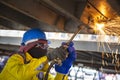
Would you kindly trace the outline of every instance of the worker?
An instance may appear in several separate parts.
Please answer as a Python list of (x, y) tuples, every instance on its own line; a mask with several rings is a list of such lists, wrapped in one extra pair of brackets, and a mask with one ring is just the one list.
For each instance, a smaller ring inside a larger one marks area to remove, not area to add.
[[(49, 62), (53, 60), (57, 60), (57, 58), (60, 62), (61, 60), (61, 64), (56, 63), (55, 65), (55, 69), (57, 74), (54, 76), (52, 76), (49, 72), (48, 79), (46, 80), (68, 80), (68, 78), (67, 73), (68, 73), (71, 66), (75, 60), (76, 58), (76, 54), (75, 50), (73, 46), (73, 42), (70, 42), (70, 43), (68, 46), (64, 41), (61, 45), (61, 46), (54, 49), (50, 51), (48, 51), (48, 46), (49, 42), (46, 38), (46, 37), (45, 33), (41, 30), (37, 28), (38, 29), (34, 28), (36, 29), (31, 29), (25, 32), (23, 36), (19, 52), (11, 56), (8, 60), (4, 68), (0, 74), (0, 80), (44, 80), (46, 73), (46, 72), (49, 67), (48, 61)], [(68, 49), (65, 49), (66, 48)]]

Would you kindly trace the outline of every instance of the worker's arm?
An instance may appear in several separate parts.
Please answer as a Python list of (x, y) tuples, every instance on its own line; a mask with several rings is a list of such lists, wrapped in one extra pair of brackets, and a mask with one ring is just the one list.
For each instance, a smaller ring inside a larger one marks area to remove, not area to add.
[[(61, 78), (65, 76), (65, 79), (62, 80), (68, 80), (67, 79), (66, 77), (69, 71), (69, 70), (71, 67), (76, 58), (76, 54), (75, 50), (73, 46), (73, 43), (70, 43), (67, 49), (68, 53), (69, 53), (67, 58), (62, 62), (62, 65), (57, 65), (56, 63), (55, 68), (55, 69), (57, 73), (55, 80), (59, 80), (57, 79), (61, 80), (63, 79)], [(64, 45), (64, 44), (63, 43), (63, 45)]]
[(35, 59), (33, 58), (29, 63), (25, 64), (24, 65), (24, 61), (23, 57), (18, 54), (14, 54), (16, 55), (11, 56), (8, 61), (4, 70), (8, 71), (9, 74), (12, 74), (10, 75), (16, 78), (16, 80), (18, 79), (21, 80), (26, 80), (24, 79), (28, 80), (32, 80), (33, 76), (37, 76), (35, 75), (38, 74), (39, 70), (38, 72), (37, 67), (44, 63), (47, 59), (47, 57), (45, 56), (39, 59)]

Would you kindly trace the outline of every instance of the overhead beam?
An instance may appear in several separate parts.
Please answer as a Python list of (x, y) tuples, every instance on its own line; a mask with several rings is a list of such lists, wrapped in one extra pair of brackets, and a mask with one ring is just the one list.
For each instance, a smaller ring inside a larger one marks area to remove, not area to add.
[(75, 5), (76, 9), (75, 7), (75, 12), (74, 13), (76, 17), (80, 19), (82, 14), (83, 14), (83, 12), (85, 8), (87, 5), (87, 0), (76, 0), (75, 3), (76, 7)]
[(120, 15), (120, 7), (119, 9), (120, 5), (120, 0), (107, 0), (107, 1), (114, 10), (114, 12), (115, 10), (117, 14)]
[(0, 24), (0, 29), (9, 29), (9, 28)]
[[(82, 27), (80, 25), (82, 24), (87, 25), (85, 24), (81, 21), (80, 20), (79, 18), (78, 18), (74, 15), (69, 12), (60, 6), (56, 4), (56, 3), (51, 0), (38, 0), (39, 2), (48, 7), (48, 8), (53, 10), (57, 12), (58, 13), (59, 13), (67, 19), (65, 23), (65, 24), (69, 24), (70, 23), (70, 25), (65, 25), (64, 29), (65, 27), (65, 32), (67, 29), (67, 32), (72, 32), (72, 33), (76, 31), (78, 29), (80, 28), (78, 27)], [(88, 26), (83, 26), (86, 27)], [(70, 21), (71, 21), (72, 22), (70, 22)]]
[(115, 64), (109, 63), (107, 64), (109, 65), (105, 65), (103, 66), (102, 62), (97, 61), (93, 60), (89, 60), (81, 59), (77, 59), (75, 63), (77, 64), (81, 63), (85, 65), (83, 66), (87, 66), (92, 67), (96, 69), (98, 69), (102, 67), (103, 68), (115, 70)]
[[(28, 17), (28, 16), (31, 18), (27, 19), (25, 19), (27, 18), (23, 16), (24, 19), (21, 21), (20, 21), (21, 19), (23, 17), (17, 19), (19, 20), (18, 22), (21, 22), (21, 24), (25, 24), (27, 26), (31, 27), (35, 26), (39, 26), (42, 30), (46, 31), (57, 32), (55, 31), (60, 32), (68, 32), (72, 33), (76, 31), (80, 26), (78, 25), (83, 24), (84, 24), (80, 19), (71, 14), (59, 6), (57, 5), (53, 2), (49, 0), (24, 0), (26, 1), (22, 0), (18, 1), (14, 0), (1, 0), (0, 2), (5, 5), (19, 12), (20, 13), (22, 13)], [(93, 33), (88, 30), (87, 31), (83, 30), (81, 31), (84, 33), (89, 33), (87, 32)], [(33, 18), (33, 20), (29, 19), (32, 18)], [(2, 11), (4, 11), (3, 9)], [(29, 22), (26, 22), (27, 21)], [(40, 25), (41, 24), (43, 25)], [(68, 25), (65, 25), (66, 24)]]
[[(21, 24), (23, 24), (30, 27), (35, 26), (39, 26), (39, 23), (38, 25), (37, 20), (33, 19), (32, 18), (21, 13), (5, 5), (1, 3), (0, 4), (0, 16), (10, 19), (17, 22)], [(8, 11), (9, 13), (10, 14), (7, 13)], [(14, 15), (14, 16), (13, 17), (13, 15)], [(27, 22), (27, 23), (26, 24), (26, 22)], [(32, 24), (33, 23), (35, 24)]]
[(0, 18), (0, 25), (2, 25), (8, 28), (8, 29), (12, 29), (12, 26), (11, 28), (12, 24), (11, 22), (6, 20), (2, 18)]
[(3, 16), (0, 16), (0, 25), (4, 25), (3, 26), (9, 29), (18, 30), (25, 30), (30, 29), (28, 27), (20, 24), (14, 21)]
[[(104, 43), (104, 48), (103, 47), (98, 47), (98, 46), (97, 42), (85, 41), (73, 41), (74, 43), (74, 48), (75, 46), (76, 50), (85, 51), (100, 52), (104, 52), (103, 51), (107, 53), (116, 53), (116, 49), (119, 49), (120, 47), (118, 44), (113, 44), (111, 43), (110, 47), (112, 47), (113, 52), (109, 49), (106, 43)], [(12, 45), (20, 45), (21, 39), (19, 36), (18, 38), (16, 37), (17, 38), (13, 37), (1, 36), (0, 39), (0, 44), (8, 44), (8, 43)], [(55, 48), (61, 45), (62, 42), (68, 42), (65, 40), (51, 39), (47, 39), (50, 40), (52, 44), (49, 45), (50, 47)], [(118, 53), (120, 53), (120, 50), (118, 50)], [(49, 34), (45, 35), (48, 36), (49, 36)], [(99, 50), (97, 49), (99, 48)], [(105, 50), (103, 49), (105, 48)]]
[(61, 13), (61, 15), (65, 16), (65, 17), (70, 19), (70, 18), (75, 21), (79, 23), (80, 25), (82, 22), (80, 20), (73, 15), (68, 12), (64, 9), (56, 4), (50, 0), (39, 0), (40, 2), (44, 2), (44, 4), (49, 5), (47, 6), (58, 12), (59, 13)]
[[(106, 56), (105, 52), (104, 55), (104, 59), (102, 55), (103, 55), (102, 52), (98, 52), (84, 51), (78, 51), (77, 53), (77, 57), (80, 59), (82, 59), (94, 61), (102, 62), (103, 61), (107, 61), (107, 63), (111, 63), (113, 59), (114, 58), (112, 58), (110, 53), (106, 54), (109, 56)], [(119, 58), (120, 54), (117, 55)], [(114, 53), (114, 55), (115, 55), (115, 54)]]
[[(34, 0), (24, 0), (26, 1), (22, 0), (17, 1), (15, 0), (2, 0), (0, 1), (2, 5), (3, 4), (9, 7), (10, 8), (11, 8), (18, 12), (30, 17), (27, 21), (30, 21), (31, 19), (29, 19), (32, 18), (32, 22), (31, 20), (32, 23), (27, 26), (29, 26), (34, 23), (33, 27), (34, 26), (40, 26), (38, 25), (39, 23), (40, 22), (41, 22), (49, 25), (51, 25), (49, 26), (47, 26), (48, 29), (52, 28), (53, 29), (47, 31), (64, 31), (63, 28), (64, 28), (64, 24), (65, 18), (61, 16), (53, 11), (47, 8), (42, 5), (36, 0), (32, 1)], [(59, 19), (56, 25), (54, 25), (56, 21), (56, 18), (57, 20), (59, 16)], [(45, 28), (42, 28), (41, 26), (41, 28), (45, 30)], [(27, 17), (22, 17), (25, 18), (26, 18)], [(4, 11), (3, 9), (2, 11)], [(40, 21), (38, 22), (36, 21)], [(51, 28), (50, 26), (52, 26)], [(25, 21), (26, 19), (24, 20)]]
[(92, 58), (93, 56), (93, 60), (98, 60), (102, 62), (102, 60), (108, 61), (111, 62), (113, 61), (109, 58), (105, 56), (105, 55), (104, 53), (104, 58), (102, 58), (102, 52), (98, 53), (100, 52), (92, 53), (94, 52), (86, 52), (86, 54), (90, 54), (91, 56)]
[[(76, 7), (75, 0), (51, 0), (52, 2), (56, 4), (56, 5), (60, 7), (69, 13), (74, 16), (74, 12)], [(64, 3), (64, 4), (63, 5), (63, 3)], [(78, 19), (79, 19), (79, 18), (78, 17)]]
[[(91, 60), (102, 61), (101, 55), (98, 57), (94, 56), (94, 54), (98, 55), (102, 53), (94, 52), (87, 51), (89, 52), (83, 51), (79, 51), (81, 50), (77, 51), (77, 57), (81, 59)], [(90, 54), (91, 53), (93, 54)]]

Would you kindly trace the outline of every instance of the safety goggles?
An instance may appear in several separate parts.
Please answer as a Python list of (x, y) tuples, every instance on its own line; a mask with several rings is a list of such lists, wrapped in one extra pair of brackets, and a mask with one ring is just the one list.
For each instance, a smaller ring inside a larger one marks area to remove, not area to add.
[(32, 43), (34, 46), (32, 47), (36, 47), (39, 48), (39, 47), (43, 49), (47, 49), (48, 48), (48, 44), (47, 40), (43, 40), (41, 39)]
[(38, 48), (47, 49), (49, 47), (48, 44), (47, 40), (43, 40), (42, 39), (35, 41), (27, 44), (25, 48), (25, 50), (26, 52), (32, 48), (34, 47)]
[(46, 43), (35, 43), (37, 44), (33, 47), (39, 48), (39, 47), (43, 49), (47, 49), (48, 48), (48, 44)]

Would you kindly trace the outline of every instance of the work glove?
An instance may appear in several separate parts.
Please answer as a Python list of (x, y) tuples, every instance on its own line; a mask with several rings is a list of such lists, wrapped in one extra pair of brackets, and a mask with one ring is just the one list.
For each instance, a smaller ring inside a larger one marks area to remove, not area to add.
[(66, 59), (66, 56), (68, 52), (67, 51), (64, 46), (60, 45), (62, 46), (56, 48), (51, 51), (48, 51), (47, 56), (48, 60), (51, 61), (57, 59), (61, 60), (62, 61)]
[[(70, 42), (68, 48), (67, 49), (68, 53), (69, 53), (67, 58), (63, 61), (62, 60), (62, 65), (55, 64), (55, 68), (56, 72), (63, 74), (67, 74), (69, 70), (76, 58), (76, 52), (73, 46), (74, 45), (73, 42)], [(64, 43), (63, 41), (62, 45), (66, 45), (65, 41)]]

